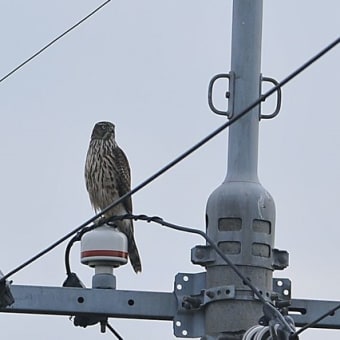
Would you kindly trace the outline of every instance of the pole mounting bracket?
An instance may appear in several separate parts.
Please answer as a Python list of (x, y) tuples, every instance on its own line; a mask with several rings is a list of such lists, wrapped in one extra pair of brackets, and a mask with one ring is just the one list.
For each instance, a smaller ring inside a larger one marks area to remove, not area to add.
[[(278, 115), (281, 108), (282, 94), (281, 88), (278, 87), (276, 91), (277, 97), (275, 111), (269, 114), (264, 114), (260, 113), (260, 119), (271, 119), (277, 116)], [(263, 82), (267, 82), (271, 83), (275, 86), (279, 85), (278, 81), (273, 78), (269, 77), (262, 77), (262, 74), (261, 77), (261, 81), (260, 83), (261, 89), (260, 93), (262, 94), (262, 84)], [(265, 101), (264, 97), (261, 101)]]
[[(223, 73), (215, 75), (211, 80), (210, 80), (208, 88), (208, 104), (211, 110), (215, 113), (219, 115), (224, 115), (228, 117), (229, 119), (233, 117), (232, 116), (234, 111), (234, 93), (235, 77), (235, 73), (231, 70), (228, 75)], [(223, 79), (224, 78), (229, 80), (229, 89), (225, 94), (225, 98), (228, 99), (228, 110), (226, 111), (220, 110), (215, 107), (213, 100), (213, 93), (214, 85), (217, 80)]]
[(205, 289), (206, 275), (205, 271), (200, 273), (178, 273), (175, 277), (174, 290), (177, 300), (177, 313), (173, 318), (174, 336), (179, 337), (190, 338), (203, 336), (205, 333), (204, 310), (202, 307), (203, 299), (202, 293)]
[[(209, 83), (208, 88), (208, 103), (209, 107), (215, 114), (227, 116), (230, 120), (234, 114), (234, 102), (235, 80), (236, 77), (234, 72), (230, 71), (229, 73), (221, 73), (213, 76)], [(213, 96), (214, 86), (217, 80), (221, 79), (228, 79), (229, 83), (229, 90), (225, 93), (225, 97), (228, 101), (228, 110), (221, 110), (216, 107), (213, 100)], [(281, 88), (277, 88), (276, 92), (277, 96), (276, 105), (275, 110), (271, 113), (267, 114), (263, 113), (264, 114), (260, 113), (259, 119), (271, 119), (277, 116), (281, 108), (282, 97), (282, 93)], [(261, 74), (260, 83), (260, 89), (259, 93), (262, 93), (262, 82), (268, 82), (276, 86), (278, 85), (278, 81), (273, 78), (269, 77), (263, 77)], [(265, 101), (264, 96), (262, 101)]]

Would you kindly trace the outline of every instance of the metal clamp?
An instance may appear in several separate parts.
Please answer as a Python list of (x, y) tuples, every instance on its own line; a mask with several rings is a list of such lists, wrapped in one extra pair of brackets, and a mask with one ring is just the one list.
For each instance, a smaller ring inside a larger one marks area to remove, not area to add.
[[(277, 116), (281, 108), (281, 103), (282, 95), (281, 88), (278, 87), (276, 91), (277, 95), (277, 98), (276, 107), (273, 113), (269, 114), (260, 114), (260, 119), (271, 119)], [(262, 86), (262, 82), (269, 82), (273, 84), (274, 86), (278, 86), (280, 84), (275, 79), (268, 77), (261, 77), (261, 84)], [(265, 100), (264, 98), (263, 101)]]
[(211, 302), (219, 300), (224, 300), (235, 299), (236, 295), (236, 290), (234, 285), (225, 285), (227, 286), (222, 286), (218, 287), (210, 288), (204, 291), (204, 305)]
[[(229, 74), (218, 74), (216, 75), (210, 80), (208, 88), (208, 104), (211, 110), (215, 113), (220, 115), (224, 115), (230, 118), (232, 117), (234, 109), (234, 99), (233, 101), (234, 95), (233, 96), (234, 89), (235, 73), (231, 71)], [(229, 81), (229, 91), (226, 92), (225, 96), (228, 100), (228, 110), (226, 111), (220, 110), (216, 108), (213, 102), (212, 96), (213, 90), (214, 85), (217, 80), (223, 78), (227, 78)]]

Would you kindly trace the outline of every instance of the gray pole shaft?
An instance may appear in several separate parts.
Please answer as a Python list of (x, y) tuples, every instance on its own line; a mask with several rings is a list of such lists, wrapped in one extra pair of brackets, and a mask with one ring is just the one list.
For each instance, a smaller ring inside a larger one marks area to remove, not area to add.
[[(257, 174), (258, 156), (258, 137), (260, 109), (258, 106), (230, 127), (229, 134), (227, 175), (225, 180), (209, 197), (206, 210), (207, 222), (207, 233), (218, 245), (221, 249), (246, 277), (250, 278), (254, 286), (260, 290), (265, 297), (269, 297), (272, 289), (272, 279), (273, 263), (272, 252), (274, 240), (275, 218), (275, 206), (272, 198), (259, 182)], [(231, 69), (234, 75), (234, 89), (231, 93), (234, 105), (233, 116), (260, 97), (261, 38), (262, 28), (262, 0), (233, 0), (232, 48)], [(218, 257), (214, 262), (206, 264), (207, 271), (206, 288), (223, 292), (228, 287), (233, 286), (236, 293), (234, 299), (225, 300), (221, 299), (206, 306), (205, 319), (206, 339), (240, 339), (245, 331), (257, 323), (262, 314), (262, 304), (254, 298), (254, 294), (239, 278), (227, 264)]]
[[(232, 36), (231, 71), (235, 73), (234, 102), (234, 115), (242, 110), (253, 102), (259, 97), (260, 81), (261, 53), (262, 17), (262, 0), (234, 0), (233, 9)], [(235, 180), (257, 181), (258, 147), (259, 107), (257, 107), (244, 117), (230, 127), (229, 134), (228, 169), (227, 180), (231, 181)]]

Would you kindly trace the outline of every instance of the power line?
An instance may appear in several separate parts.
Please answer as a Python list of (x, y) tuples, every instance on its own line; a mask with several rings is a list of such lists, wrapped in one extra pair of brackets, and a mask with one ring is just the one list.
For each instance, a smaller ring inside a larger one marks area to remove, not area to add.
[(48, 247), (20, 265), (5, 275), (0, 280), (0, 282), (4, 282), (8, 278), (32, 263), (62, 243), (70, 237), (75, 234), (83, 228), (94, 222), (107, 212), (122, 202), (126, 199), (139, 191), (179, 163), (219, 134), (227, 128), (238, 121), (241, 118), (258, 105), (297, 76), (340, 43), (340, 37), (334, 41), (293, 72), (273, 87), (247, 107), (228, 121), (212, 132), (186, 151), (134, 188), (125, 194), (101, 211), (61, 238)]
[(12, 75), (43, 52), (55, 43), (62, 38), (81, 24), (92, 16), (111, 1), (112, 0), (108, 0), (102, 4), (82, 19), (75, 24), (60, 35), (54, 39), (34, 54), (12, 70), (0, 79), (0, 83)]

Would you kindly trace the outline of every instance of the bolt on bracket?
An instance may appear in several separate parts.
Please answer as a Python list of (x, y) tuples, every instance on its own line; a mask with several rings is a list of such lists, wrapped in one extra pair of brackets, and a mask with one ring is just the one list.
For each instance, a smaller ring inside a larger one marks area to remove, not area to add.
[(291, 300), (291, 290), (292, 290), (291, 286), (291, 282), (289, 279), (285, 278), (273, 278), (273, 292), (277, 294), (277, 299), (282, 300)]
[(272, 251), (273, 259), (273, 265), (272, 265), (274, 270), (282, 270), (289, 266), (289, 253), (285, 250), (280, 250), (276, 248), (275, 247)]
[(191, 260), (193, 264), (197, 264), (203, 266), (205, 266), (210, 263), (214, 263), (216, 259), (216, 252), (208, 245), (198, 245), (191, 249)]

